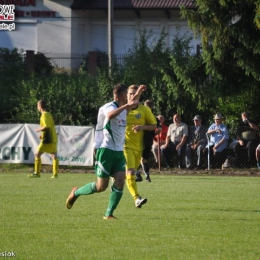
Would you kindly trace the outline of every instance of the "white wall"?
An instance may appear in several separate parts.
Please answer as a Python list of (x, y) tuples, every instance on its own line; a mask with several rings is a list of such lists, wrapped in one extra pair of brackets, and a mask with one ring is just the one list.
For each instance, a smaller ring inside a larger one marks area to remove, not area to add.
[(15, 25), (16, 29), (13, 31), (0, 31), (0, 47), (12, 49), (17, 48), (20, 50), (37, 50), (38, 46), (37, 45), (37, 20), (19, 20), (21, 21), (16, 21)]
[[(11, 49), (15, 47), (19, 49), (30, 50), (45, 52), (52, 52), (56, 53), (58, 52), (71, 53), (71, 32), (72, 28), (71, 23), (71, 11), (70, 6), (73, 0), (65, 0), (59, 3), (47, 0), (35, 0), (35, 6), (16, 6), (15, 11), (24, 11), (25, 17), (16, 18), (14, 22), (17, 29), (9, 32), (5, 31), (0, 31), (0, 47), (6, 47)], [(42, 17), (34, 17), (26, 14), (32, 11), (56, 11), (56, 17), (52, 18)]]
[(120, 24), (119, 22), (114, 24), (114, 53), (121, 54), (127, 53), (130, 47), (131, 48), (133, 45), (134, 40), (136, 37), (136, 30), (135, 25), (133, 22), (125, 23), (121, 22)]
[(95, 23), (90, 22), (89, 30), (90, 30), (89, 36), (90, 36), (88, 40), (90, 44), (89, 45), (89, 51), (98, 50), (103, 51), (107, 51), (107, 27), (105, 23), (99, 22), (93, 22)]
[[(95, 11), (89, 11), (71, 10), (70, 6), (74, 0), (35, 0), (36, 6), (16, 6), (16, 10), (27, 12), (38, 10), (52, 11), (56, 11), (56, 16), (51, 18), (37, 17), (23, 17), (16, 20), (16, 30), (10, 32), (0, 31), (0, 47), (7, 47), (11, 49), (15, 47), (19, 49), (32, 50), (50, 54), (59, 54), (68, 57), (71, 55), (76, 55), (80, 56), (94, 50), (98, 50), (107, 52), (108, 38), (107, 26), (108, 22), (107, 12), (103, 10)], [(152, 47), (154, 40), (158, 39), (163, 28), (168, 35), (166, 39), (166, 44), (170, 45), (176, 32), (176, 25), (180, 24), (180, 33), (183, 34), (188, 30), (192, 34), (187, 25), (187, 21), (182, 21), (178, 11), (170, 11), (170, 19), (168, 19), (164, 11), (144, 10), (140, 11), (140, 20), (133, 10), (122, 11), (114, 10), (114, 54), (120, 54), (127, 53), (129, 49), (133, 47), (134, 42), (139, 35), (138, 29), (145, 29), (153, 31), (153, 35), (149, 42)], [(71, 61), (67, 60), (66, 66), (78, 66), (78, 61)], [(199, 40), (193, 39), (194, 47), (198, 44)]]

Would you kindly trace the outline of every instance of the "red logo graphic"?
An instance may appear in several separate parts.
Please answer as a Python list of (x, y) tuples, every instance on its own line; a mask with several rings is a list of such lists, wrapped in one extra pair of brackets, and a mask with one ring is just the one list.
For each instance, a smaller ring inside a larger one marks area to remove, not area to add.
[(14, 14), (15, 5), (0, 5), (0, 22), (7, 22), (14, 21), (15, 19), (15, 12)]

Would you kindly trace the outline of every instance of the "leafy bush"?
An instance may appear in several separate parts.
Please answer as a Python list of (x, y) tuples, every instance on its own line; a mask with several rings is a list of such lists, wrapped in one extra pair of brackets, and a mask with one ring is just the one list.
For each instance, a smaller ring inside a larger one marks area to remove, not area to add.
[[(39, 117), (36, 107), (37, 100), (45, 99), (54, 118), (56, 124), (71, 125), (89, 125), (96, 124), (98, 110), (100, 106), (111, 100), (113, 87), (116, 83), (121, 82), (127, 85), (136, 84), (146, 84), (148, 88), (140, 100), (152, 99), (155, 105), (154, 114), (164, 114), (168, 123), (172, 123), (172, 115), (177, 112), (181, 114), (184, 122), (191, 125), (194, 114), (201, 114), (205, 125), (210, 125), (213, 120), (213, 114), (220, 112), (226, 117), (226, 123), (232, 132), (240, 117), (240, 113), (245, 110), (249, 112), (254, 120), (260, 121), (260, 114), (257, 109), (260, 92), (258, 85), (250, 86), (250, 80), (244, 91), (228, 97), (228, 87), (225, 95), (218, 90), (222, 87), (219, 78), (207, 75), (202, 57), (195, 54), (192, 50), (191, 42), (192, 38), (188, 35), (180, 36), (177, 32), (170, 47), (166, 47), (165, 42), (166, 34), (163, 30), (159, 38), (154, 40), (153, 31), (140, 30), (139, 40), (135, 41), (124, 60), (124, 66), (120, 67), (117, 63), (109, 72), (107, 62), (98, 68), (95, 76), (89, 74), (86, 66), (82, 66), (78, 74), (71, 74), (65, 71), (55, 72), (49, 59), (41, 54), (35, 55), (35, 73), (27, 74), (22, 55), (17, 49), (12, 50), (0, 49), (0, 92), (0, 107), (1, 111), (0, 118), (0, 123), (38, 123)], [(99, 59), (107, 55), (100, 53)]]
[(36, 75), (41, 76), (50, 76), (53, 71), (54, 67), (51, 62), (49, 58), (48, 58), (42, 53), (38, 53), (34, 54), (34, 71)]
[(18, 86), (23, 79), (27, 76), (26, 72), (26, 68), (23, 61), (23, 50), (19, 51), (16, 49), (11, 50), (4, 48), (0, 48), (0, 83), (1, 81), (0, 88), (0, 112), (1, 110), (0, 119), (2, 122), (11, 117), (11, 112), (15, 106), (19, 106), (19, 103), (16, 102), (16, 97), (20, 95), (21, 93)]

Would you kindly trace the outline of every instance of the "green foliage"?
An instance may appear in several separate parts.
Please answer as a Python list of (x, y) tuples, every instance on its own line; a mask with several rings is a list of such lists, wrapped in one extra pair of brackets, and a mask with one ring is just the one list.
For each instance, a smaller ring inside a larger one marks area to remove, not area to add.
[(255, 16), (254, 21), (256, 25), (258, 28), (259, 30), (260, 28), (260, 6), (259, 1), (255, 1), (256, 5)]
[(16, 103), (16, 96), (20, 95), (21, 93), (18, 87), (20, 81), (26, 77), (25, 70), (26, 69), (23, 60), (22, 53), (22, 49), (20, 52), (16, 49), (11, 50), (4, 48), (0, 48), (0, 94), (0, 110), (1, 112), (0, 117), (0, 121), (4, 121), (5, 119), (10, 117), (11, 112), (14, 106), (20, 105)]
[(39, 82), (36, 77), (32, 78), (32, 83), (35, 87), (36, 95), (38, 100), (42, 99), (46, 100), (49, 109), (52, 113), (56, 124), (71, 125), (91, 125), (94, 120), (94, 115), (91, 113), (89, 113), (91, 109), (95, 108), (95, 96), (96, 94), (94, 85), (95, 81), (91, 78), (89, 78), (82, 74), (78, 75), (71, 75), (65, 72), (60, 74), (55, 74), (50, 77), (46, 77)]
[[(112, 90), (115, 83), (122, 82), (128, 86), (132, 84), (147, 84), (147, 91), (142, 95), (141, 100), (152, 99), (155, 105), (154, 114), (164, 114), (168, 123), (172, 123), (172, 115), (177, 112), (181, 114), (184, 122), (191, 125), (194, 114), (202, 114), (204, 124), (211, 125), (213, 114), (219, 112), (225, 115), (226, 121), (232, 132), (242, 111), (248, 111), (255, 120), (260, 121), (260, 114), (257, 109), (260, 95), (259, 68), (258, 60), (260, 43), (259, 32), (253, 24), (258, 10), (251, 1), (239, 1), (234, 5), (233, 1), (206, 1), (200, 0), (196, 2), (199, 10), (193, 11), (182, 9), (183, 16), (188, 18), (188, 21), (194, 32), (201, 36), (203, 44), (201, 54), (195, 53), (192, 44), (192, 36), (187, 34), (181, 35), (177, 26), (176, 34), (171, 45), (167, 47), (165, 43), (166, 33), (164, 29), (157, 39), (152, 30), (148, 31), (140, 29), (138, 38), (123, 61), (125, 66), (121, 67), (115, 62), (110, 74), (108, 70), (107, 54), (102, 52), (98, 53), (98, 68), (95, 75), (90, 75), (88, 69), (88, 55), (85, 63), (80, 67), (78, 74), (60, 73), (54, 72), (51, 61), (41, 54), (35, 56), (35, 73), (29, 75), (26, 70), (21, 53), (16, 49), (10, 51), (6, 49), (0, 49), (0, 107), (1, 111), (0, 123), (38, 123), (39, 117), (36, 107), (37, 100), (45, 98), (57, 124), (78, 125), (90, 125), (96, 123), (98, 108), (112, 99)], [(242, 18), (236, 23), (230, 24), (231, 19), (237, 12)]]
[(8, 120), (9, 122), (20, 123), (39, 123), (39, 116), (36, 107), (37, 100), (43, 99), (46, 100), (48, 107), (54, 118), (56, 124), (73, 125), (92, 125), (96, 120), (96, 111), (95, 96), (96, 94), (94, 86), (95, 84), (92, 79), (82, 75), (71, 75), (65, 72), (61, 74), (54, 74), (50, 76), (39, 79), (36, 75), (32, 75), (29, 79), (21, 81), (17, 89), (17, 95), (13, 96), (13, 101), (16, 105), (9, 110), (11, 115)]
[(96, 72), (98, 77), (94, 78), (85, 73), (74, 74), (70, 74), (66, 72), (58, 73), (52, 73), (53, 68), (50, 61), (46, 59), (44, 55), (40, 54), (34, 56), (34, 61), (35, 73), (30, 74), (25, 74), (26, 68), (22, 57), (22, 51), (19, 53), (17, 49), (10, 51), (7, 49), (0, 49), (0, 78), (3, 82), (0, 85), (1, 94), (0, 99), (1, 116), (0, 121), (2, 123), (8, 122), (17, 123), (39, 123), (39, 115), (36, 108), (37, 100), (44, 99), (48, 103), (48, 108), (53, 115), (56, 124), (73, 125), (90, 125), (96, 123), (97, 110), (103, 103), (112, 98), (112, 86), (107, 73), (100, 71)]
[[(192, 104), (192, 95), (186, 91), (182, 78), (178, 78), (177, 71), (174, 71), (175, 64), (171, 62), (174, 58), (185, 63), (187, 62), (183, 60), (184, 56), (190, 56), (190, 47), (186, 43), (191, 41), (186, 36), (179, 38), (178, 42), (170, 48), (165, 45), (165, 38), (167, 35), (163, 29), (158, 39), (154, 38), (153, 31), (141, 30), (139, 32), (139, 40), (135, 42), (133, 48), (129, 50), (128, 55), (125, 60), (124, 80), (128, 85), (133, 84), (146, 84), (148, 88), (147, 92), (142, 95), (142, 100), (151, 99), (154, 101), (155, 106), (154, 110), (156, 114), (161, 114), (165, 115), (167, 119), (171, 121), (172, 116), (174, 112), (184, 113), (187, 104)], [(152, 41), (152, 45), (148, 43)], [(185, 45), (187, 48), (181, 47)], [(181, 70), (178, 70), (181, 75)]]
[(225, 124), (227, 124), (229, 131), (231, 136), (235, 137), (236, 127), (240, 120), (241, 122), (241, 114), (244, 110), (245, 111), (250, 115), (250, 119), (251, 119), (259, 123), (260, 121), (260, 116), (259, 111), (255, 108), (259, 105), (260, 89), (258, 88), (252, 88), (248, 90), (235, 96), (227, 97), (224, 99), (219, 98), (218, 103), (217, 110), (222, 112), (225, 117)]
[(246, 87), (259, 86), (259, 78), (260, 64), (258, 61), (260, 57), (260, 31), (256, 26), (254, 21), (256, 14), (256, 5), (259, 9), (259, 5), (255, 0), (245, 1), (235, 1), (231, 0), (223, 1), (215, 1), (199, 0), (195, 2), (198, 10), (194, 11), (188, 10), (183, 7), (181, 11), (183, 17), (187, 19), (190, 27), (201, 37), (202, 45), (202, 57), (206, 73), (211, 76), (217, 87), (220, 96), (226, 96), (235, 95)]
[[(103, 71), (107, 71), (109, 67), (109, 61), (108, 54), (105, 52), (104, 52), (97, 49), (94, 51), (96, 54), (97, 59), (96, 62), (96, 66), (98, 70)], [(79, 67), (79, 72), (82, 73), (89, 73), (90, 71), (89, 64), (89, 60), (90, 58), (88, 53), (85, 57), (83, 64)], [(113, 70), (117, 70), (116, 71), (119, 69), (119, 65), (118, 65), (116, 60), (114, 56), (113, 63)]]
[(28, 79), (26, 80), (21, 80), (17, 86), (17, 90), (16, 88), (17, 93), (12, 98), (13, 102), (15, 105), (9, 110), (10, 114), (10, 116), (7, 120), (8, 122), (17, 123), (39, 123), (39, 117), (37, 111), (37, 97), (33, 82)]
[[(97, 58), (97, 68), (102, 70), (103, 69), (108, 69), (108, 57), (107, 53), (101, 51), (97, 49), (93, 52), (96, 52)], [(83, 63), (80, 67), (79, 69), (80, 73), (85, 73), (89, 72), (89, 55), (86, 55)]]
[[(146, 84), (150, 83), (152, 75), (156, 70), (157, 65), (158, 55), (162, 46), (149, 46), (148, 43), (150, 41), (153, 34), (151, 29), (150, 31), (145, 30), (143, 31), (139, 31), (139, 41), (136, 40), (134, 46), (129, 50), (128, 54), (125, 59), (125, 69), (124, 82), (127, 82), (128, 85), (137, 84)], [(161, 36), (164, 37), (164, 35)]]
[(176, 112), (183, 114), (185, 114), (186, 120), (191, 120), (194, 115), (198, 113), (199, 114), (206, 115), (202, 111), (207, 109), (214, 100), (214, 95), (210, 94), (212, 93), (210, 86), (209, 88), (210, 83), (205, 73), (204, 66), (201, 57), (194, 53), (191, 43), (192, 37), (186, 34), (180, 36), (177, 27), (177, 32), (173, 40), (170, 57), (170, 65), (164, 69), (163, 81), (166, 82), (168, 90), (174, 93), (174, 101), (176, 108)]
[(41, 76), (47, 76), (51, 75), (52, 71), (53, 71), (54, 67), (51, 62), (49, 58), (48, 58), (42, 53), (36, 53), (38, 54), (34, 54), (34, 71), (36, 75)]

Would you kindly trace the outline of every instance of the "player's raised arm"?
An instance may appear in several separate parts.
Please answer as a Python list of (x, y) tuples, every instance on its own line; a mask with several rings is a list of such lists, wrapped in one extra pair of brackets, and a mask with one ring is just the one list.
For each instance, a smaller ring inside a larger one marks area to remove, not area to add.
[[(146, 90), (146, 86), (145, 85), (141, 85), (136, 89), (138, 90), (131, 89), (132, 92), (131, 95), (128, 96), (128, 101), (129, 107), (127, 108), (127, 112), (128, 112), (135, 107), (137, 107), (138, 106), (140, 97), (142, 93)], [(138, 104), (136, 104), (136, 101), (138, 101)]]
[(145, 89), (147, 89), (145, 85), (140, 85), (137, 90), (134, 96), (133, 96), (132, 100), (139, 100), (143, 92), (147, 90)]
[(112, 111), (107, 114), (108, 119), (110, 119), (114, 118), (118, 115), (124, 110), (126, 109), (127, 111), (133, 108), (139, 104), (139, 101), (137, 100), (133, 100), (121, 106), (115, 110)]

